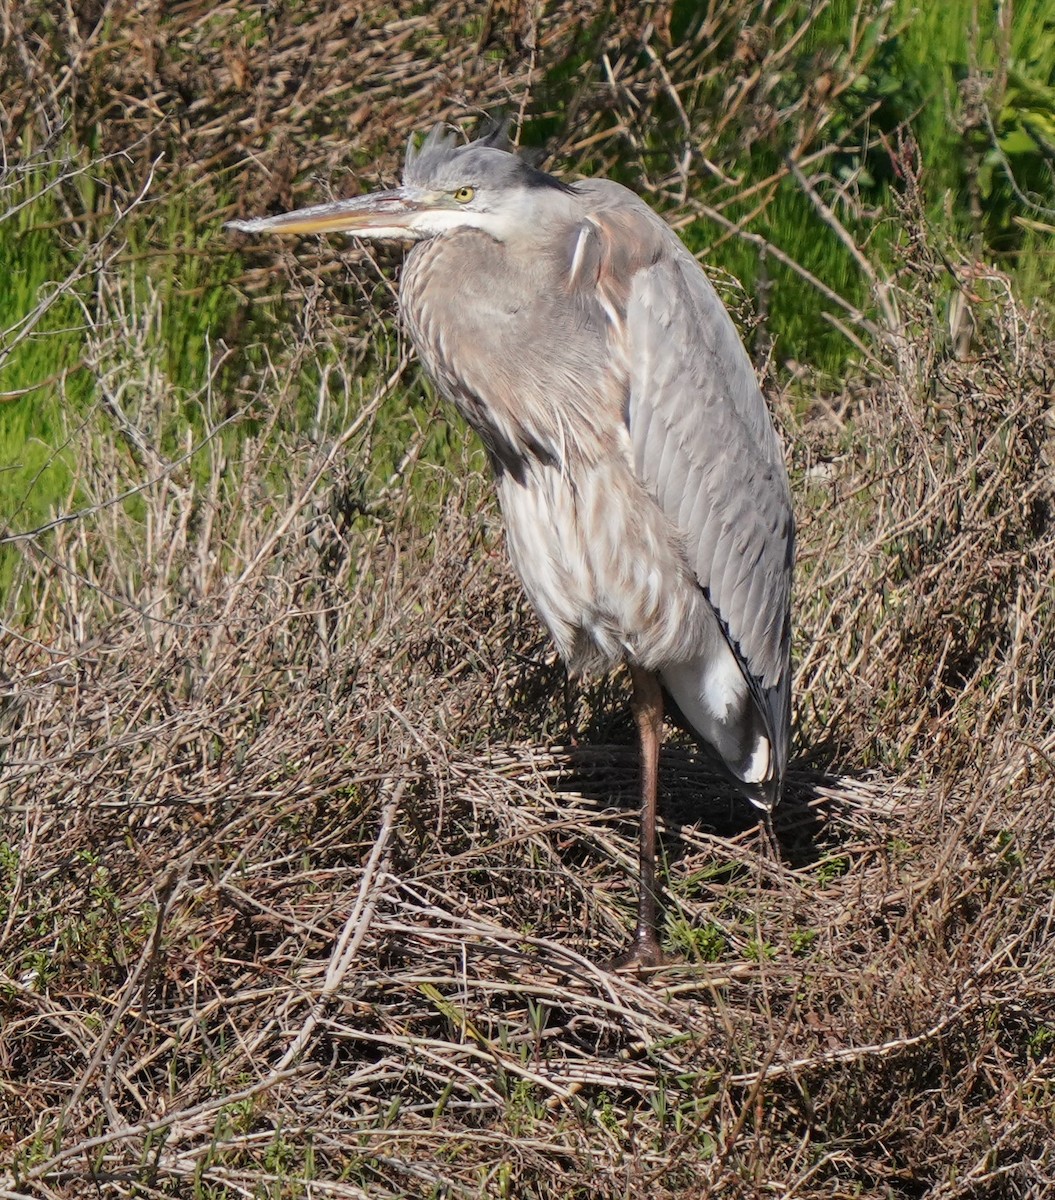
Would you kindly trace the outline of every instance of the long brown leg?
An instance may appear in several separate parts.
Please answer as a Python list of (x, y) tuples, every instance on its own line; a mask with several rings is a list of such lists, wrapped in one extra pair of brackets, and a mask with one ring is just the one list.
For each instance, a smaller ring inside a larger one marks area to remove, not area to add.
[(641, 819), (639, 849), (639, 892), (637, 925), (632, 945), (615, 963), (615, 967), (660, 965), (664, 960), (658, 937), (658, 904), (656, 888), (656, 824), (658, 797), (659, 754), (662, 740), (663, 698), (657, 678), (653, 673), (631, 665), (633, 686), (632, 707), (639, 732), (640, 754)]

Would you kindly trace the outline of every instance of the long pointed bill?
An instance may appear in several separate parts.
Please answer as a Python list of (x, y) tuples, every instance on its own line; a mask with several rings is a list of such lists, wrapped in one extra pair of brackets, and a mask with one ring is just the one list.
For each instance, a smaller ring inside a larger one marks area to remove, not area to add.
[(446, 199), (443, 195), (416, 188), (402, 187), (350, 199), (310, 207), (272, 217), (230, 221), (225, 227), (248, 233), (304, 234), (338, 232), (365, 238), (413, 240), (421, 235), (414, 228), (414, 220), (422, 214), (441, 206)]

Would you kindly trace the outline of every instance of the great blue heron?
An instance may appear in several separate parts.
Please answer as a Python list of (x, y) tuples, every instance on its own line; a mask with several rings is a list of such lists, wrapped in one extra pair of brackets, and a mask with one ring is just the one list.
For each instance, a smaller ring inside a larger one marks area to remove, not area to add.
[(790, 713), (790, 603), (794, 526), (783, 452), (749, 361), (732, 321), (698, 263), (671, 229), (633, 191), (597, 178), (569, 183), (537, 169), (508, 149), (500, 130), (466, 145), (439, 126), (407, 154), (402, 187), (266, 218), (231, 223), (238, 231), (295, 234), (342, 232), (361, 238), (414, 243), (402, 272), (399, 308), (427, 373), (479, 434), (493, 467), (513, 566), (572, 674), (629, 664), (641, 753), (640, 879), (636, 934), (622, 963), (661, 963), (654, 847), (664, 686), (693, 730), (714, 750), (754, 804), (769, 811), (780, 797), (788, 749)]

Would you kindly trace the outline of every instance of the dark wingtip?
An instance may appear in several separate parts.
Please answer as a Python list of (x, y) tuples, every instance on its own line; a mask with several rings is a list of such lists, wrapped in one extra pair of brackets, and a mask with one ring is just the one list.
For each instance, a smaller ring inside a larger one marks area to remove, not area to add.
[(767, 817), (771, 816), (780, 802), (783, 789), (783, 777), (775, 776), (759, 783), (747, 783), (733, 775), (734, 780), (744, 796), (752, 806), (762, 811)]

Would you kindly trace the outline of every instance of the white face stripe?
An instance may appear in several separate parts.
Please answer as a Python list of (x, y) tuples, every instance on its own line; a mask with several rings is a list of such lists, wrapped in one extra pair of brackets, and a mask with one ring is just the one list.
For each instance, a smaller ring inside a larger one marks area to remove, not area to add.
[(423, 238), (437, 236), (460, 229), (475, 228), (487, 233), (497, 240), (504, 240), (503, 236), (508, 219), (493, 213), (473, 209), (470, 205), (456, 209), (448, 208), (427, 209), (415, 214), (407, 222), (407, 227), (415, 236)]

